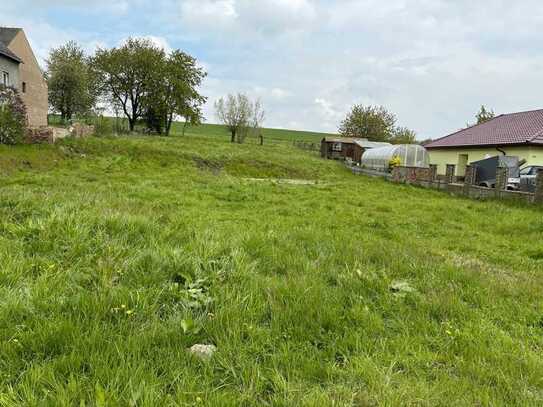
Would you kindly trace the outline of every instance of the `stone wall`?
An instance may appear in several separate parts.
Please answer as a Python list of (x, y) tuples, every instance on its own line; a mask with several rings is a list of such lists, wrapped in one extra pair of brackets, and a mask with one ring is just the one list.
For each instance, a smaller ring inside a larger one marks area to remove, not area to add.
[(431, 169), (427, 168), (407, 167), (395, 167), (392, 172), (392, 179), (396, 182), (400, 182), (402, 181), (407, 183), (421, 181), (432, 181), (432, 173)]
[(78, 138), (82, 138), (94, 135), (95, 131), (95, 127), (91, 125), (86, 125), (79, 123), (75, 123), (70, 129), (70, 133), (72, 137)]
[(26, 137), (25, 138), (25, 142), (29, 144), (52, 143), (54, 142), (54, 129), (49, 127), (41, 127), (37, 128), (31, 128), (27, 129)]
[(24, 141), (29, 144), (49, 143), (53, 143), (59, 140), (69, 137), (81, 138), (90, 136), (94, 134), (95, 130), (94, 126), (90, 126), (77, 123), (68, 129), (55, 127), (32, 127), (27, 130), (27, 134)]
[(456, 170), (456, 166), (453, 164), (447, 164), (446, 169), (445, 180), (447, 183), (451, 183), (456, 182), (456, 175), (455, 177)]

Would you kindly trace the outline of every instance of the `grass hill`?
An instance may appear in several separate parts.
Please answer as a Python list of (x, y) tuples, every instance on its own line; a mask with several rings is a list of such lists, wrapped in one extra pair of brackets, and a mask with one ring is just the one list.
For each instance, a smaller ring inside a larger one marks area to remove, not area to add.
[[(295, 149), (289, 143), (230, 145), (227, 135), (213, 134), (209, 125), (182, 137), (111, 137), (68, 140), (53, 146), (0, 147), (0, 405), (305, 405), (309, 406), (420, 405), (542, 405), (543, 397), (542, 209), (499, 202), (480, 202), (353, 175), (338, 163), (319, 159), (317, 154)], [(186, 351), (195, 344), (214, 344), (219, 350), (209, 362), (200, 361)]]
[[(314, 132), (264, 128), (262, 131), (265, 140), (278, 141), (300, 141), (320, 143), (323, 137), (331, 136), (332, 134)], [(221, 137), (228, 134), (224, 126), (213, 124), (203, 124), (200, 126), (189, 128), (189, 132), (194, 135), (210, 136), (212, 135)], [(175, 123), (173, 129), (174, 134), (180, 135), (182, 131), (182, 123)]]

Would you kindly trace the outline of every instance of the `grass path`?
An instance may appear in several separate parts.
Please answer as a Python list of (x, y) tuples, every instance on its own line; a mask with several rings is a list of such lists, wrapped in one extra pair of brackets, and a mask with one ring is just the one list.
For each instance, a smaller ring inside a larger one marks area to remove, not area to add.
[[(535, 406), (543, 404), (543, 211), (538, 208), (455, 198), (439, 192), (389, 184), (381, 180), (353, 176), (340, 165), (285, 145), (230, 145), (225, 137), (192, 133), (185, 138), (94, 138), (49, 146), (0, 148), (0, 405), (173, 405), (324, 405)], [(196, 343), (215, 344), (219, 350), (208, 364), (195, 359), (185, 351)], [(247, 182), (247, 178), (319, 181), (315, 183)], [(414, 291), (400, 296), (389, 288), (398, 281), (407, 283)]]

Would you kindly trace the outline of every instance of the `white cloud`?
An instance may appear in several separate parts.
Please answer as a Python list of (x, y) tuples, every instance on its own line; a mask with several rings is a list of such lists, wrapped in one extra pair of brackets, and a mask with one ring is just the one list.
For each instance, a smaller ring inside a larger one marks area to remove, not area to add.
[[(438, 137), (465, 124), (483, 102), (498, 113), (543, 107), (538, 90), (543, 87), (543, 45), (539, 28), (543, 23), (543, 3), (535, 0), (486, 2), (433, 0), (221, 0), (123, 0), (119, 1), (101, 0), (92, 3), (82, 0), (21, 0), (4, 2), (0, 24), (24, 26), (40, 58), (46, 56), (49, 49), (73, 38), (90, 50), (98, 44), (112, 46), (128, 36), (138, 35), (149, 38), (164, 48), (181, 48), (197, 57), (209, 72), (203, 90), (210, 100), (205, 112), (213, 121), (213, 100), (228, 93), (244, 92), (253, 97), (260, 97), (266, 108), (268, 126), (334, 131), (351, 104), (358, 103), (384, 105), (397, 114), (400, 124), (413, 128), (422, 137)], [(152, 12), (153, 19), (144, 18)]]
[(278, 100), (282, 100), (287, 98), (291, 96), (292, 95), (290, 91), (279, 88), (273, 88), (271, 91), (271, 96), (276, 99)]
[(181, 2), (181, 15), (184, 25), (192, 27), (216, 27), (214, 28), (229, 26), (237, 19), (238, 15), (235, 6), (235, 0), (188, 0)]

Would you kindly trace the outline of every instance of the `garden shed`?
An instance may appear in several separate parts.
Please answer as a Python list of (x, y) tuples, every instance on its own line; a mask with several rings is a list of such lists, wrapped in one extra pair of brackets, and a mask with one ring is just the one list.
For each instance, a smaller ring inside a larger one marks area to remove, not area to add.
[(325, 137), (321, 143), (321, 157), (329, 159), (344, 160), (349, 159), (354, 162), (359, 163), (365, 151), (375, 148), (386, 146), (390, 146), (391, 144), (384, 142), (376, 142), (361, 138), (329, 137)]
[(393, 145), (377, 148), (367, 150), (363, 155), (361, 161), (361, 167), (382, 171), (389, 171), (393, 159), (397, 161), (396, 165), (407, 167), (424, 168), (428, 168), (430, 163), (428, 153), (425, 148), (419, 145), (405, 145)]

